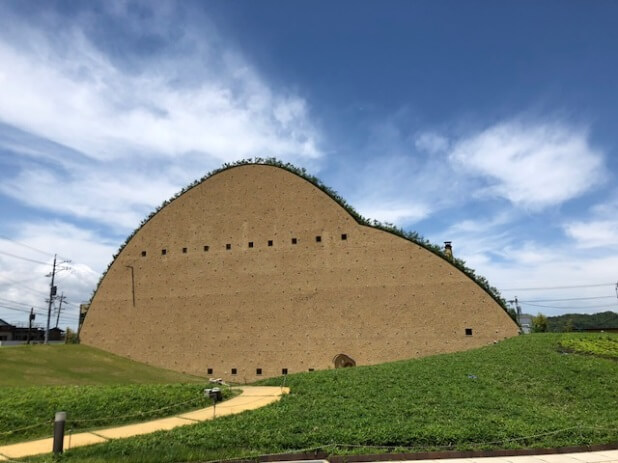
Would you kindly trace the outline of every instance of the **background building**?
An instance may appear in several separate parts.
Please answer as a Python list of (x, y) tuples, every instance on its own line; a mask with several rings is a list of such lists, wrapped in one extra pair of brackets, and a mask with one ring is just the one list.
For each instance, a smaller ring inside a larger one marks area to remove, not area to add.
[(212, 375), (242, 382), (261, 377), (333, 367), (337, 356), (342, 353), (359, 366), (481, 346), (518, 334), (518, 326), (489, 293), (447, 259), (406, 238), (363, 224), (319, 186), (292, 172), (274, 165), (250, 164), (225, 169), (195, 185), (157, 212), (132, 236), (111, 265), (95, 293), (80, 333), (81, 342), (147, 363), (194, 374)]

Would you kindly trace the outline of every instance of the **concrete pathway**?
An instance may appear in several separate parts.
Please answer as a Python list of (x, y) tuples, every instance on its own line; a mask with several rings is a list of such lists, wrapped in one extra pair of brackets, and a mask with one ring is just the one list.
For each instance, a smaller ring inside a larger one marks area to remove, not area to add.
[[(279, 400), (283, 394), (289, 393), (289, 387), (246, 386), (237, 388), (242, 390), (240, 395), (217, 405), (214, 411), (212, 406), (202, 409), (165, 418), (139, 423), (64, 436), (64, 450), (89, 445), (105, 442), (112, 439), (126, 438), (163, 430), (169, 430), (181, 426), (189, 425), (219, 417), (238, 413), (259, 408)], [(6, 461), (12, 459), (47, 453), (51, 453), (53, 446), (53, 438), (49, 438), (8, 445), (0, 446), (0, 461)]]

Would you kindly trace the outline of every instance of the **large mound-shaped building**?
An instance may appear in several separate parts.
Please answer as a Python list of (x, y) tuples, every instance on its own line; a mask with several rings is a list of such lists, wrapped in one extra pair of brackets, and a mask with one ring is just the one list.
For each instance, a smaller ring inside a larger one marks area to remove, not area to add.
[(175, 370), (241, 382), (288, 373), (350, 365), (364, 365), (477, 347), (518, 334), (518, 327), (500, 305), (481, 286), (446, 259), (409, 240), (383, 230), (361, 224), (331, 196), (306, 179), (279, 166), (250, 164), (225, 169), (196, 185), (163, 207), (134, 234), (109, 268), (93, 298), (80, 335), (82, 342), (135, 360)]

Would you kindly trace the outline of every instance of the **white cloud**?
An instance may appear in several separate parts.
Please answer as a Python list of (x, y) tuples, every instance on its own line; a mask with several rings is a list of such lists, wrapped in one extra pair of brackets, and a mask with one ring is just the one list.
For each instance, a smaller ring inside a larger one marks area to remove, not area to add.
[(497, 124), (477, 134), (458, 140), (454, 145), (450, 154), (451, 162), (468, 174), (483, 177), (489, 183), (480, 193), (505, 198), (517, 206), (533, 210), (540, 210), (548, 206), (556, 205), (581, 195), (592, 188), (604, 179), (602, 153), (591, 146), (585, 131), (557, 123), (526, 124), (512, 121)]
[(614, 248), (618, 245), (618, 220), (598, 220), (587, 222), (577, 221), (566, 224), (565, 229), (566, 234), (578, 242), (578, 246), (586, 248), (595, 248), (599, 247)]
[(134, 74), (116, 67), (78, 31), (67, 39), (66, 50), (45, 49), (45, 56), (30, 54), (17, 44), (0, 43), (0, 60), (3, 64), (3, 71), (0, 75), (0, 120), (21, 129), (64, 145), (101, 160), (121, 158), (129, 150), (152, 155), (176, 157), (195, 150), (222, 161), (227, 161), (262, 153), (283, 156), (316, 158), (322, 154), (318, 146), (318, 132), (310, 123), (305, 101), (298, 96), (274, 93), (251, 69), (222, 69), (218, 77), (205, 75), (199, 83), (190, 86), (174, 84), (177, 71), (171, 62), (153, 63)]
[(377, 220), (382, 222), (395, 223), (411, 223), (419, 221), (427, 217), (430, 213), (430, 209), (425, 204), (395, 204), (397, 203), (365, 204), (362, 203), (358, 205), (358, 210), (364, 217)]
[[(283, 88), (270, 86), (244, 57), (223, 42), (208, 19), (166, 3), (164, 9), (138, 4), (151, 14), (129, 14), (131, 2), (112, 2), (102, 14), (117, 23), (124, 33), (135, 34), (140, 44), (152, 38), (165, 37), (166, 46), (144, 54), (123, 46), (114, 56), (94, 34), (100, 18), (76, 14), (70, 21), (48, 11), (31, 22), (3, 10), (0, 32), (0, 123), (6, 124), (0, 136), (0, 147), (16, 156), (20, 170), (17, 175), (0, 183), (0, 191), (30, 206), (111, 225), (118, 231), (132, 228), (150, 211), (181, 188), (223, 162), (258, 156), (276, 156), (285, 160), (315, 162), (321, 157), (320, 133), (311, 120), (307, 102), (301, 97)], [(174, 14), (184, 14), (191, 19), (178, 29)]]
[(572, 220), (564, 223), (563, 227), (565, 234), (574, 240), (577, 247), (587, 249), (598, 248), (615, 250), (618, 246), (618, 195), (616, 195), (602, 202), (597, 204), (591, 208), (591, 216), (589, 220)]
[(136, 227), (143, 218), (159, 204), (181, 188), (173, 184), (171, 179), (159, 172), (141, 172), (134, 168), (126, 171), (116, 170), (107, 165), (97, 169), (96, 164), (76, 165), (69, 171), (57, 171), (34, 167), (22, 170), (15, 178), (4, 181), (0, 186), (0, 191), (31, 206), (50, 210), (77, 217), (91, 219), (108, 225), (118, 231), (125, 231)]

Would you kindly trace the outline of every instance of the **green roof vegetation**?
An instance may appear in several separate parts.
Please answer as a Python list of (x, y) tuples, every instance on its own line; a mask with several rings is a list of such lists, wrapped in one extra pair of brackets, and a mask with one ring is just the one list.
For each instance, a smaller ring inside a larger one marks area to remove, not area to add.
[[(249, 165), (266, 165), (280, 168), (292, 173), (306, 180), (328, 195), (349, 213), (359, 224), (379, 229), (393, 234), (419, 245), (449, 262), (469, 277), (482, 288), (515, 320), (515, 313), (508, 310), (505, 299), (501, 295), (497, 288), (491, 286), (486, 278), (476, 274), (474, 269), (469, 268), (462, 259), (447, 257), (440, 246), (432, 243), (415, 231), (407, 231), (390, 223), (367, 219), (360, 214), (334, 190), (321, 182), (318, 178), (308, 173), (304, 168), (300, 168), (289, 163), (285, 163), (274, 158), (259, 158), (245, 159), (230, 163), (225, 163), (219, 168), (208, 173), (200, 179), (196, 180), (179, 191), (171, 198), (163, 202), (156, 210), (152, 212), (140, 223), (139, 227), (130, 234), (121, 246), (99, 281), (97, 288), (116, 258), (137, 232), (157, 214), (163, 208), (188, 191), (215, 175), (232, 168)], [(91, 302), (97, 292), (95, 288), (91, 300)]]

